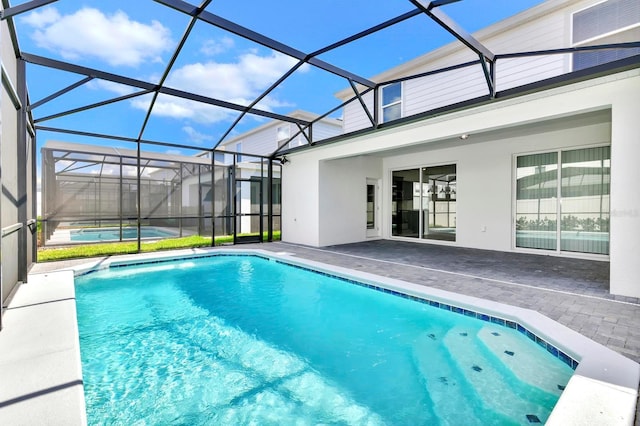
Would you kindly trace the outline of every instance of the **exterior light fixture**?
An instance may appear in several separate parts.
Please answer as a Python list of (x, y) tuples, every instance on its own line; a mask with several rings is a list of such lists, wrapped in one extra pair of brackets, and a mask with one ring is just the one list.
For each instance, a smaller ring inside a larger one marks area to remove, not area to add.
[(462, 134), (458, 137), (462, 140), (465, 140), (469, 138), (469, 134), (463, 133), (465, 134)]

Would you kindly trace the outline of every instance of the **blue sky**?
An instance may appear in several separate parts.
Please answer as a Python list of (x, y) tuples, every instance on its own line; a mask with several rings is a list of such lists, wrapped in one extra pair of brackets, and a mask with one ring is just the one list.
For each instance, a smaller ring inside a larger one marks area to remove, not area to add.
[[(22, 51), (156, 83), (164, 71), (189, 21), (189, 17), (150, 0), (62, 0), (15, 18)], [(245, 105), (251, 102), (295, 63), (293, 59), (199, 21), (167, 78), (167, 86)], [(207, 10), (304, 52), (310, 52), (413, 9), (413, 5), (407, 0), (376, 2), (361, 0), (316, 2), (285, 0), (274, 2), (227, 0), (214, 0)], [(364, 77), (370, 77), (452, 41), (452, 37), (425, 16), (417, 16), (403, 23), (318, 57), (325, 61)], [(212, 147), (231, 124), (238, 113), (160, 95), (142, 139), (192, 145), (199, 148)], [(304, 66), (259, 104), (259, 108), (283, 114), (299, 109), (321, 114), (339, 104), (333, 94), (349, 86), (347, 81), (311, 66)], [(152, 95), (146, 95), (105, 107), (40, 122), (44, 126), (66, 128), (136, 138), (140, 130)], [(443, 7), (444, 11), (470, 33), (541, 2), (537, 0), (465, 0)], [(131, 88), (99, 80), (95, 80), (33, 110), (35, 119), (88, 104), (131, 93)], [(35, 102), (84, 77), (28, 64), (27, 79), (31, 101)], [(48, 132), (38, 132), (39, 145), (48, 139), (136, 148), (133, 144)], [(231, 136), (266, 122), (265, 118), (246, 116)], [(190, 155), (194, 152), (163, 147), (144, 146), (148, 150)]]

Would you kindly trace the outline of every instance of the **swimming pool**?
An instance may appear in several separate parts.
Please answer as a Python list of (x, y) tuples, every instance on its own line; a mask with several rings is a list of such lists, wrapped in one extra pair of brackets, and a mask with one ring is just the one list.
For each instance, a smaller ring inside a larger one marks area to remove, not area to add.
[[(70, 240), (73, 241), (94, 242), (107, 241), (116, 241), (120, 239), (120, 228), (115, 227), (113, 228), (87, 228), (70, 231)], [(146, 226), (141, 228), (141, 238), (163, 238), (174, 237), (178, 236), (174, 232), (155, 227)], [(137, 227), (122, 227), (122, 239), (137, 239)]]
[(265, 423), (432, 424), (528, 424), (545, 421), (577, 363), (545, 341), (531, 342), (537, 336), (514, 322), (433, 301), (417, 301), (389, 290), (375, 291), (374, 285), (345, 280), (254, 256), (214, 256), (204, 258), (175, 260), (121, 267), (113, 267), (76, 278), (76, 293), (86, 400), (90, 423), (114, 422), (127, 424), (143, 420), (150, 423), (215, 424)]

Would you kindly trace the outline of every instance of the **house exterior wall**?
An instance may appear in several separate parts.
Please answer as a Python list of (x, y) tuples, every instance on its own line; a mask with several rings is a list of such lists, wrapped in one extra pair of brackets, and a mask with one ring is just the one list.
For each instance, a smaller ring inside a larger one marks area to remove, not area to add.
[(282, 237), (282, 241), (320, 247), (319, 196), (319, 175), (320, 163), (315, 155), (311, 153), (302, 153), (296, 156), (295, 163), (292, 159), (282, 167)]
[[(253, 154), (267, 156), (271, 155), (285, 139), (279, 138), (278, 129), (284, 129), (291, 136), (295, 135), (300, 130), (297, 125), (292, 123), (279, 121), (273, 121), (257, 128), (239, 135), (223, 143), (220, 148), (230, 151), (236, 151), (237, 144), (241, 143), (242, 149), (242, 153), (248, 155)], [(342, 134), (342, 127), (341, 123), (333, 119), (325, 119), (330, 121), (323, 120), (314, 124), (312, 130), (313, 140), (318, 141)], [(290, 147), (295, 147), (307, 144), (307, 140), (302, 134), (298, 134), (290, 143)], [(295, 113), (291, 116), (311, 121), (316, 117), (299, 113)]]
[(640, 168), (637, 163), (640, 159), (640, 103), (638, 99), (640, 92), (640, 82), (637, 78), (635, 83), (628, 88), (629, 92), (625, 96), (621, 96), (612, 107), (611, 198), (611, 231), (610, 254), (611, 258), (610, 283), (612, 293), (640, 297), (640, 263), (637, 258), (640, 251), (640, 191), (637, 186), (640, 181)]
[[(283, 194), (296, 196), (283, 196), (283, 240), (295, 243), (321, 245), (361, 241), (365, 239), (364, 204), (357, 199), (364, 196), (366, 177), (382, 176), (382, 238), (391, 238), (391, 172), (397, 169), (454, 163), (458, 166), (458, 199), (457, 246), (511, 251), (522, 250), (514, 248), (514, 155), (573, 147), (583, 147), (610, 143), (612, 147), (610, 261), (612, 293), (640, 297), (640, 286), (635, 277), (640, 276), (640, 264), (637, 260), (638, 239), (629, 239), (628, 235), (640, 235), (640, 199), (634, 186), (640, 180), (638, 132), (640, 69), (624, 72), (531, 94), (352, 138), (336, 143), (289, 155), (291, 162), (284, 167)], [(373, 154), (383, 159), (381, 163), (372, 160), (362, 172), (355, 171), (363, 163), (362, 156)], [(334, 204), (358, 209), (359, 213), (342, 214), (347, 208), (333, 208)], [(464, 142), (457, 137), (464, 132), (473, 136)], [(346, 193), (355, 199), (348, 202)]]
[[(343, 132), (346, 133), (362, 129), (371, 127), (371, 122), (357, 99), (355, 99), (343, 108)], [(368, 92), (362, 96), (364, 103), (373, 116), (373, 101), (374, 99), (373, 92)], [(350, 92), (344, 101), (353, 96), (353, 92)]]
[(319, 245), (324, 246), (366, 240), (366, 194), (365, 189), (368, 177), (377, 180), (382, 178), (382, 159), (374, 157), (360, 156), (352, 158), (332, 160), (320, 162), (319, 171), (321, 178), (319, 184)]
[[(573, 13), (600, 2), (600, 0), (578, 0), (571, 1), (551, 0), (477, 32), (473, 35), (492, 52), (498, 54), (554, 49), (572, 46), (571, 30)], [(488, 87), (480, 64), (448, 72), (410, 80), (403, 82), (403, 116), (408, 116), (488, 94)], [(500, 91), (570, 72), (572, 63), (570, 54), (501, 59), (496, 62), (496, 90)], [(439, 69), (479, 59), (467, 47), (456, 41), (437, 50), (372, 78), (380, 82)], [(355, 101), (345, 106), (343, 127), (345, 133), (372, 126), (359, 102)], [(346, 101), (352, 95), (350, 90), (344, 90), (336, 96)], [(373, 111), (373, 93), (367, 95), (369, 111)]]

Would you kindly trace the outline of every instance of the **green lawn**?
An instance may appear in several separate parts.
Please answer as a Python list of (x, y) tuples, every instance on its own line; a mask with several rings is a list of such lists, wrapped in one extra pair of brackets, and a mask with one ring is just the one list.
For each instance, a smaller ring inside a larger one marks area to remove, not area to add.
[[(137, 241), (130, 242), (106, 243), (99, 244), (79, 245), (51, 248), (41, 248), (38, 250), (37, 261), (42, 262), (55, 261), (69, 259), (137, 253)], [(141, 252), (152, 252), (156, 251), (186, 248), (208, 247), (211, 246), (211, 237), (195, 236), (191, 236), (181, 238), (165, 239), (157, 241), (141, 243)], [(217, 245), (233, 242), (233, 236), (222, 236), (215, 239)], [(280, 232), (276, 230), (273, 234), (273, 240), (280, 240)], [(263, 241), (267, 240), (266, 232), (263, 236)]]

